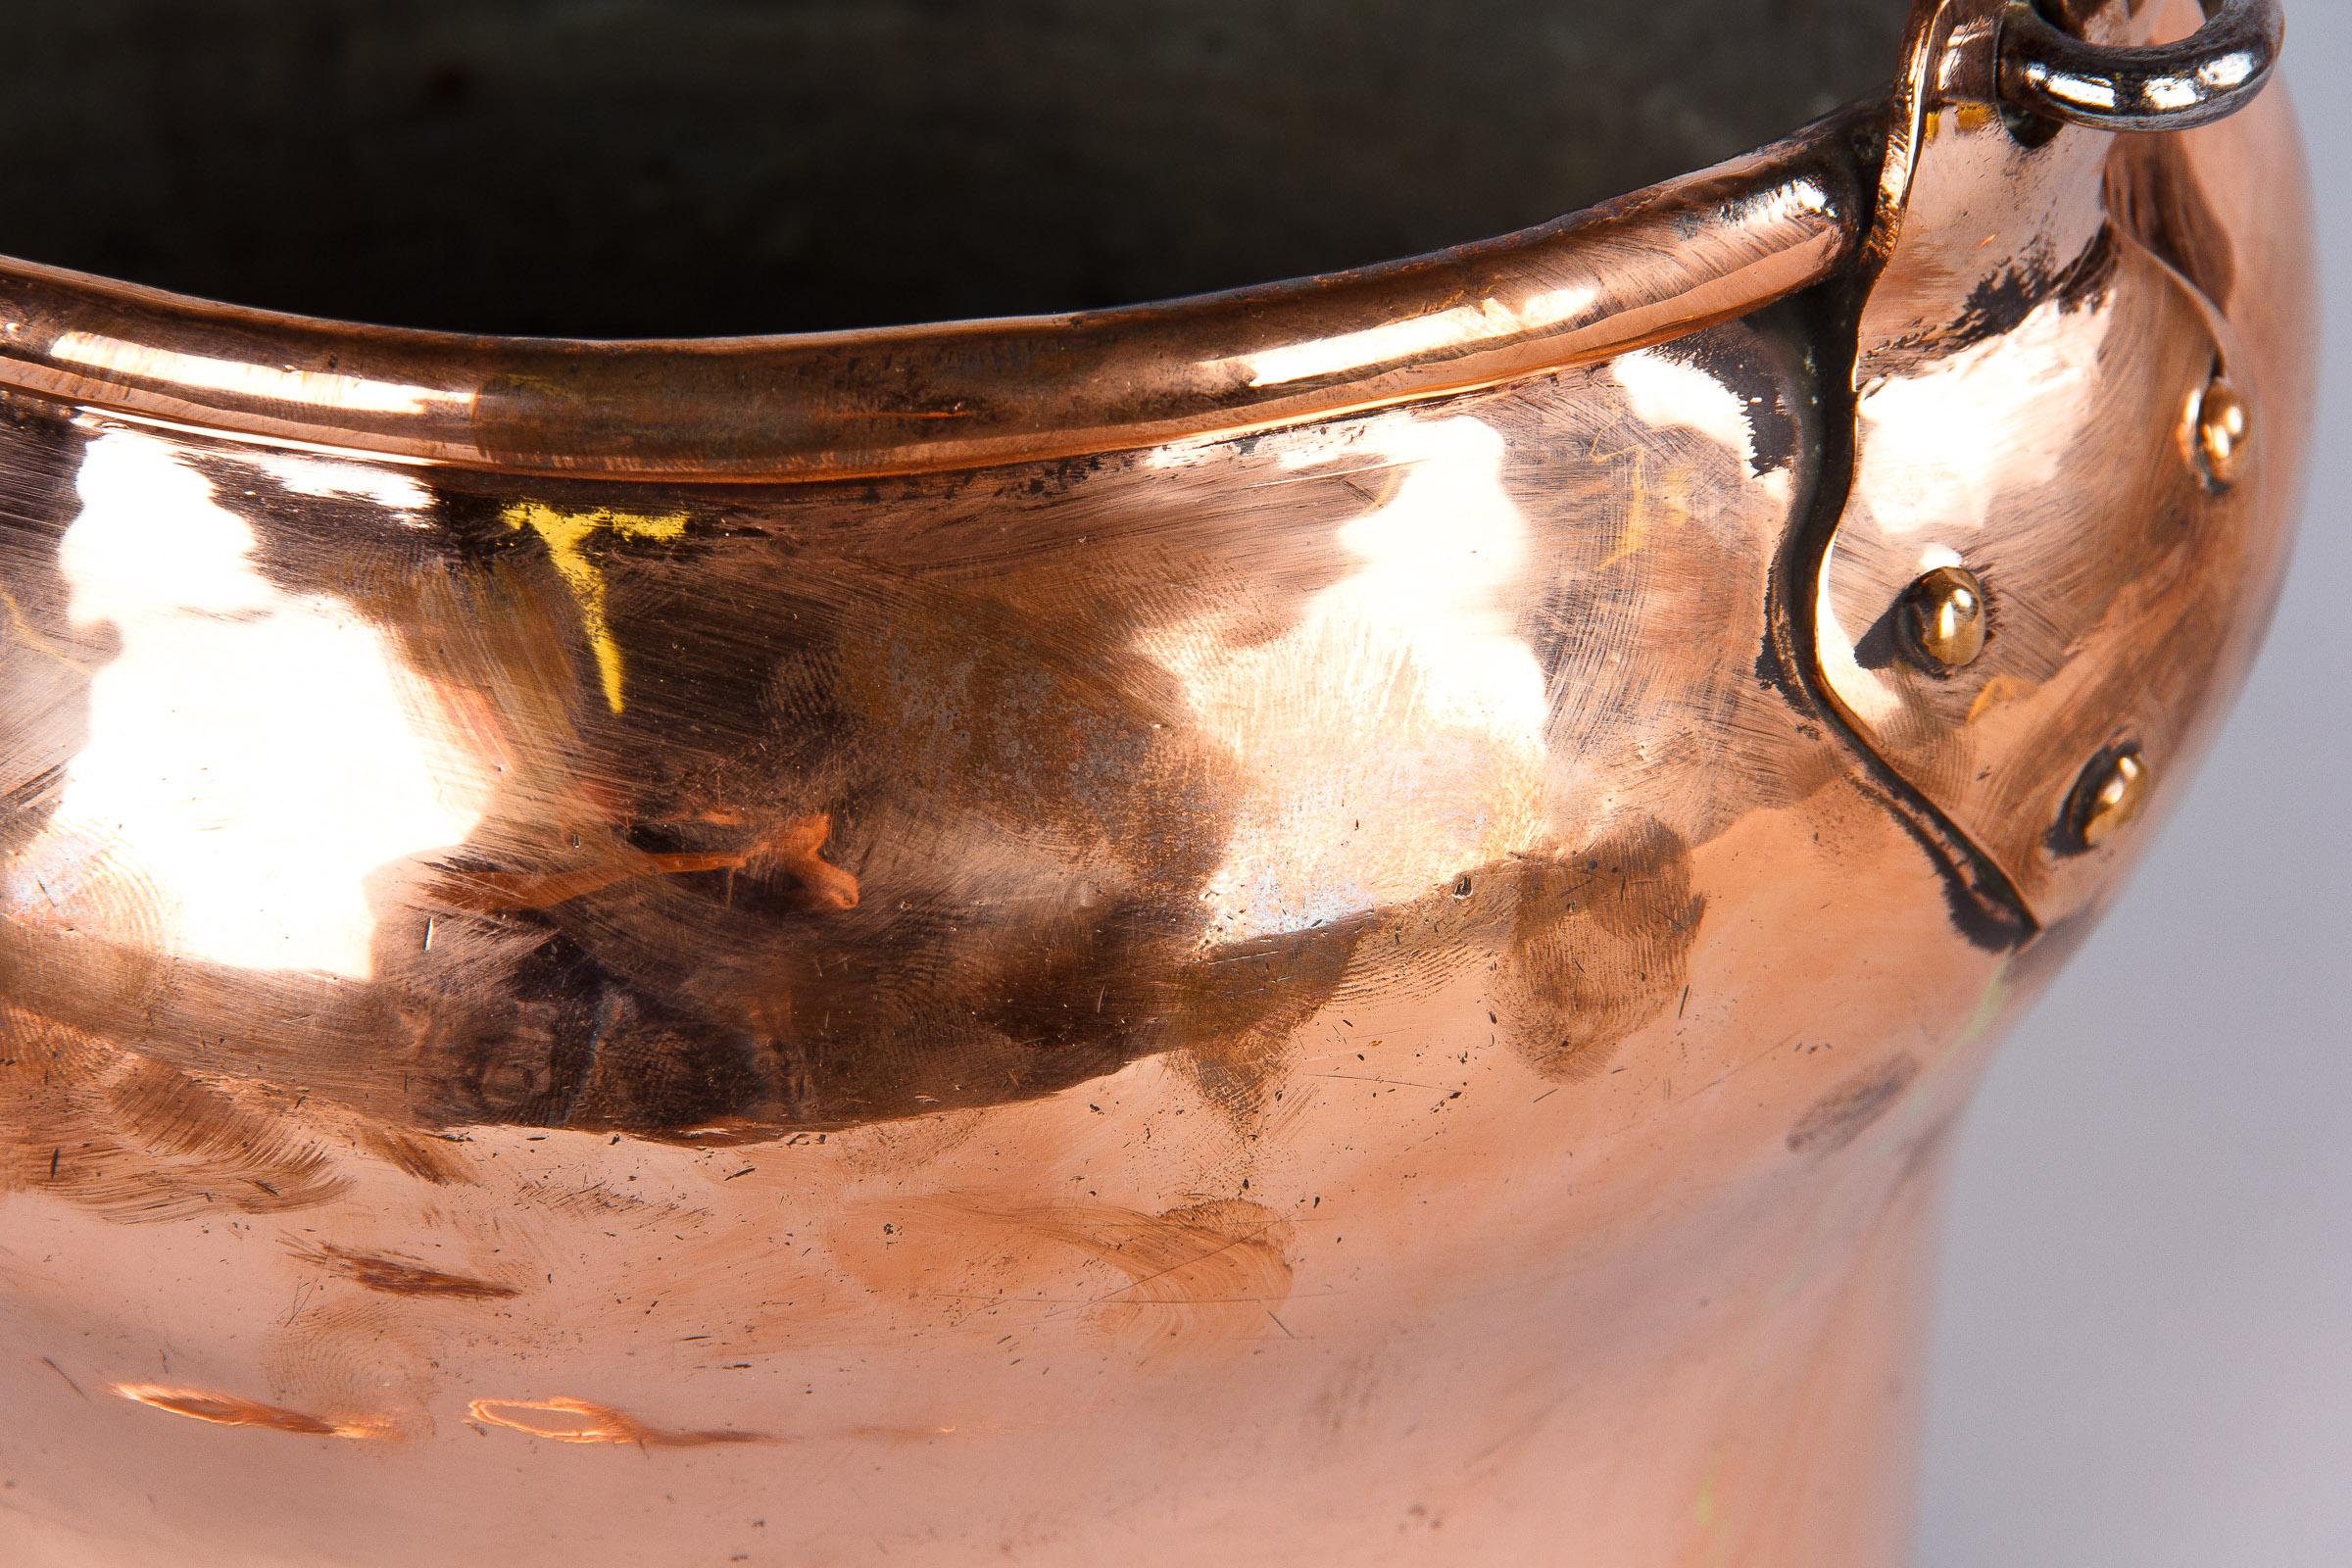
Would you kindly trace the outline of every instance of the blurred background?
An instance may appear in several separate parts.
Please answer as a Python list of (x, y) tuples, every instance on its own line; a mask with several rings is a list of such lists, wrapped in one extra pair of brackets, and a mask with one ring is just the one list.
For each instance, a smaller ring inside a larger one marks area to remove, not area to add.
[(1994, 1061), (1959, 1149), (1939, 1289), (1918, 1560), (1921, 1568), (2341, 1568), (2352, 1563), (2352, 704), (2347, 600), (2352, 584), (2352, 7), (2343, 0), (2290, 0), (2285, 71), (2310, 138), (2328, 308), (2310, 501), (2288, 589), (2262, 662), (2199, 779), (2119, 907)]

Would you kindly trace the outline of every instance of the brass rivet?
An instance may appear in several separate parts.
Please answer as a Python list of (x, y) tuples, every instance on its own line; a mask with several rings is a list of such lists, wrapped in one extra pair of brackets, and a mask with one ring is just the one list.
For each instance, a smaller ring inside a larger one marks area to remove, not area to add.
[(2084, 850), (2097, 847), (2132, 821), (2144, 807), (2151, 781), (2150, 769), (2135, 747), (2101, 754), (2085, 768), (2073, 793), (2070, 812), (2074, 836)]
[(1921, 662), (1946, 670), (1957, 669), (1974, 662), (1985, 647), (1988, 618), (1983, 584), (1974, 573), (1963, 567), (1946, 565), (1933, 569), (1919, 577), (1904, 594), (1900, 615), (1906, 646)]
[(2217, 375), (2209, 384), (2199, 401), (2196, 424), (2197, 458), (2210, 484), (2223, 489), (2236, 482), (2245, 468), (2251, 437), (2251, 411), (2243, 398), (2230, 382)]

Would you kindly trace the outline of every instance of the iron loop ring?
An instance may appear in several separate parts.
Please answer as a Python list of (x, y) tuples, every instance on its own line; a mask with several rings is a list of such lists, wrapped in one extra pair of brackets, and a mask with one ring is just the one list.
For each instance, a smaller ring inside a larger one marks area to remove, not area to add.
[(2001, 24), (1998, 46), (2000, 94), (2012, 109), (2039, 118), (2113, 131), (2175, 131), (2230, 116), (2260, 92), (2276, 64), (2284, 38), (2280, 0), (2204, 0), (2208, 20), (2196, 33), (2176, 43), (2149, 47), (2103, 47), (2074, 36), (2051, 22), (2032, 0), (2012, 0)]

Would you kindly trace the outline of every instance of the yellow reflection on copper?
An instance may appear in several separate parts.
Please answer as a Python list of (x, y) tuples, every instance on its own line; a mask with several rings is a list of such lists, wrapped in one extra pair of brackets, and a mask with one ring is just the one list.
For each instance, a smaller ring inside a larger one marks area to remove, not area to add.
[(683, 534), (688, 518), (682, 514), (652, 516), (602, 509), (586, 512), (567, 512), (531, 501), (511, 506), (502, 514), (510, 530), (528, 528), (544, 541), (552, 564), (575, 599), (611, 710), (617, 713), (625, 710), (622, 656), (608, 619), (609, 587), (602, 569), (585, 554), (584, 545), (597, 532), (610, 529), (616, 537), (643, 540), (674, 540)]

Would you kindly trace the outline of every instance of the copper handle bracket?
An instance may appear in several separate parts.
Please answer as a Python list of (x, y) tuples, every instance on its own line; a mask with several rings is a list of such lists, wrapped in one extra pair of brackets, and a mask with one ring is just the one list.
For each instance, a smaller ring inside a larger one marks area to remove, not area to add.
[(2112, 131), (2165, 131), (2204, 124), (2235, 113), (2261, 91), (2276, 65), (2284, 39), (2280, 0), (2205, 0), (2206, 24), (2187, 39), (2161, 46), (2108, 47), (2078, 38), (2051, 22), (2033, 0), (2011, 0), (2001, 21), (1997, 46), (1999, 94), (2010, 109), (2046, 122), (2061, 122)]

